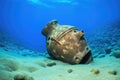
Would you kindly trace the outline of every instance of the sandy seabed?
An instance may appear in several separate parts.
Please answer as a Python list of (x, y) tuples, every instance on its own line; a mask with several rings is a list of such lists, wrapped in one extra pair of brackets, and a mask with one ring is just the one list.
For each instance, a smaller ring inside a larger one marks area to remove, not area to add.
[(0, 53), (0, 80), (120, 80), (120, 59), (109, 55), (102, 58), (94, 58), (94, 61), (92, 63), (88, 64), (83, 64), (73, 65), (61, 62), (62, 61), (53, 60), (49, 58), (43, 56), (35, 57), (26, 57), (12, 56), (5, 54), (7, 53), (1, 52)]

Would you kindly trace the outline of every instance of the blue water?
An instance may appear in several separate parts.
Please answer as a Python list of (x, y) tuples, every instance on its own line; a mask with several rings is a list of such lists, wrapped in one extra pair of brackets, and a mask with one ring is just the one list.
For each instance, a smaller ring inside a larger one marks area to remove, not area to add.
[[(0, 31), (12, 37), (13, 40), (26, 47), (27, 48), (35, 50), (42, 52), (46, 51), (45, 37), (41, 34), (41, 31), (50, 20), (56, 19), (61, 24), (67, 24), (75, 26), (79, 29), (81, 30), (81, 29), (85, 31), (86, 35), (87, 36), (91, 34), (91, 33), (97, 34), (95, 33), (99, 33), (95, 31), (98, 30), (100, 31), (98, 32), (103, 32), (99, 30), (99, 28), (103, 28), (103, 31), (106, 25), (114, 23), (120, 20), (120, 0), (0, 0)], [(103, 35), (105, 33), (102, 33), (102, 37)], [(96, 46), (92, 45), (90, 45), (94, 47)], [(90, 44), (95, 42), (90, 41), (92, 42)], [(109, 32), (108, 32), (106, 33), (111, 33)], [(97, 42), (96, 42), (94, 43), (99, 43)], [(94, 36), (93, 34), (91, 35)], [(92, 37), (91, 37), (90, 38), (94, 38)], [(89, 38), (88, 40), (89, 43)]]

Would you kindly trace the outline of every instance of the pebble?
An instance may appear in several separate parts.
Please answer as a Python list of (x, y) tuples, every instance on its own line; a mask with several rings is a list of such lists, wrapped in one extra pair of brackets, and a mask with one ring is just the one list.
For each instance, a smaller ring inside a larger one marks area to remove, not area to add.
[(91, 71), (92, 73), (97, 75), (98, 74), (101, 72), (97, 69), (92, 69)]
[(54, 62), (49, 62), (51, 63), (47, 63), (47, 66), (51, 67), (56, 65), (56, 63)]
[(67, 71), (68, 73), (72, 73), (74, 71), (72, 69), (68, 69)]
[(14, 80), (34, 80), (33, 77), (31, 77), (25, 74), (17, 74), (14, 76)]
[(117, 75), (117, 71), (113, 70), (114, 71), (108, 71), (109, 74), (113, 75)]

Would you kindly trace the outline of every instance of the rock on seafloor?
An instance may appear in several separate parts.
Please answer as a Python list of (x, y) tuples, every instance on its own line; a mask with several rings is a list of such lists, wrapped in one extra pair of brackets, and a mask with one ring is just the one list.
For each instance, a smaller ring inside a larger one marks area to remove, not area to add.
[(25, 74), (17, 74), (14, 76), (14, 80), (35, 80), (33, 78)]
[(97, 75), (98, 74), (101, 72), (97, 69), (92, 69), (91, 71), (92, 73)]
[(74, 71), (72, 69), (68, 69), (67, 71), (68, 73), (72, 73)]
[(112, 71), (108, 71), (109, 74), (113, 75), (117, 75), (117, 71), (113, 70)]
[(57, 64), (54, 62), (50, 62), (46, 64), (48, 65), (47, 66), (51, 67)]

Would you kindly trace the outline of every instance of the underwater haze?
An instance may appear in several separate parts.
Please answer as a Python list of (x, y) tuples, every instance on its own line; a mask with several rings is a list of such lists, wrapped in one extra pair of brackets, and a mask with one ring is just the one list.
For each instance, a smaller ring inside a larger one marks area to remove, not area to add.
[(0, 31), (5, 33), (12, 37), (12, 39), (26, 47), (31, 49), (41, 51), (45, 51), (46, 49), (45, 38), (41, 33), (41, 31), (45, 26), (48, 22), (54, 19), (58, 20), (59, 23), (62, 24), (72, 25), (77, 27), (78, 29), (83, 30), (85, 31), (86, 35), (91, 33), (95, 31), (96, 29), (112, 23), (116, 21), (120, 20), (120, 0), (0, 0)]
[[(0, 80), (120, 80), (120, 0), (0, 0)], [(56, 26), (57, 20), (58, 24)], [(47, 34), (47, 39), (46, 37)]]

